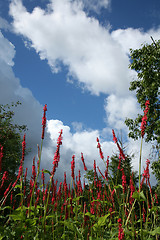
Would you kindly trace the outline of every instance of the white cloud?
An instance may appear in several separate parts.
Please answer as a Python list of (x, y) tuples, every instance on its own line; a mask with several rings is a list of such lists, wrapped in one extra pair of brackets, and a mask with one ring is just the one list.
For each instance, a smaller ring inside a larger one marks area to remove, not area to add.
[[(28, 167), (30, 173), (31, 171), (33, 156), (37, 156), (37, 143), (40, 147), (41, 139), (41, 132), (42, 106), (34, 97), (29, 89), (22, 87), (19, 79), (15, 77), (14, 73), (11, 66), (8, 64), (12, 61), (14, 65), (13, 59), (15, 54), (15, 48), (8, 40), (1, 36), (0, 41), (0, 46), (5, 44), (6, 48), (1, 49), (2, 54), (0, 56), (0, 103), (3, 104), (20, 101), (23, 104), (16, 109), (15, 110), (15, 122), (21, 125), (26, 124), (28, 128), (26, 135), (27, 149), (31, 147), (31, 151), (25, 158), (25, 167)], [(54, 154), (56, 150), (57, 140), (60, 130), (63, 129), (63, 143), (61, 149), (61, 158), (59, 166), (57, 170), (56, 177), (60, 180), (62, 180), (64, 171), (67, 171), (68, 179), (70, 175), (70, 164), (73, 154), (77, 155), (76, 156), (76, 172), (80, 169), (83, 175), (83, 165), (81, 161), (81, 152), (83, 152), (87, 167), (92, 170), (94, 159), (96, 160), (98, 165), (100, 165), (102, 170), (104, 169), (104, 165), (103, 165), (98, 153), (96, 138), (101, 136), (99, 130), (84, 130), (80, 128), (74, 133), (72, 133), (70, 127), (65, 125), (62, 121), (54, 119), (47, 121), (47, 127), (45, 133), (45, 137), (43, 146), (41, 167), (46, 169), (51, 170), (53, 166), (52, 165)], [(112, 149), (114, 148), (114, 144), (111, 142), (102, 142), (102, 146), (104, 151), (105, 156), (112, 154)], [(4, 50), (7, 48), (8, 52)]]
[(129, 54), (129, 50), (132, 48), (133, 49), (137, 49), (141, 47), (141, 45), (146, 44), (146, 43), (150, 44), (152, 43), (151, 36), (156, 40), (158, 40), (160, 37), (160, 25), (159, 27), (155, 29), (151, 29), (147, 32), (144, 32), (143, 29), (135, 29), (131, 28), (123, 29), (118, 29), (112, 32), (111, 34), (114, 40), (120, 44), (122, 48), (125, 53)]
[[(46, 11), (38, 7), (34, 8), (33, 12), (29, 13), (20, 0), (13, 0), (10, 5), (10, 13), (13, 18), (13, 26), (16, 33), (24, 36), (40, 56), (41, 59), (47, 59), (50, 66), (54, 72), (60, 71), (60, 64), (61, 62), (68, 67), (68, 75), (67, 79), (72, 82), (73, 79), (78, 81), (81, 87), (89, 90), (93, 94), (99, 95), (101, 93), (109, 94), (128, 95), (129, 93), (129, 83), (131, 80), (132, 72), (128, 69), (129, 61), (128, 53), (130, 48), (136, 48), (145, 42), (151, 42), (150, 35), (151, 35), (157, 39), (160, 35), (159, 29), (152, 29), (146, 33), (140, 29), (134, 29), (130, 28), (126, 29), (119, 29), (112, 32), (107, 28), (101, 26), (97, 19), (88, 16), (83, 10), (83, 6), (80, 1), (58, 0), (51, 0)], [(98, 1), (98, 4), (104, 6), (108, 6), (109, 1)]]
[[(93, 164), (95, 159), (96, 161), (98, 166), (100, 166), (102, 171), (106, 170), (105, 169), (105, 165), (100, 158), (99, 153), (99, 149), (97, 149), (97, 140), (96, 142), (97, 137), (100, 137), (100, 133), (98, 130), (94, 130), (86, 131), (88, 130), (80, 131), (72, 134), (69, 126), (65, 126), (61, 121), (57, 120), (50, 120), (48, 121), (47, 122), (47, 132), (50, 136), (51, 141), (50, 142), (50, 149), (57, 149), (56, 148), (56, 144), (59, 133), (62, 128), (63, 130), (63, 137), (61, 149), (61, 159), (59, 164), (59, 168), (57, 170), (57, 175), (55, 176), (62, 177), (65, 170), (66, 172), (67, 170), (67, 175), (70, 175), (70, 163), (72, 159), (72, 155), (75, 154), (76, 172), (78, 175), (78, 170), (80, 169), (83, 176), (84, 172), (83, 169), (83, 165), (81, 161), (81, 152), (83, 152), (86, 165), (88, 169), (93, 169)], [(101, 141), (102, 149), (104, 153), (105, 159), (106, 159), (108, 155), (111, 156), (113, 152), (117, 149), (116, 148), (115, 144), (111, 141)], [(51, 160), (49, 164), (46, 159), (42, 164), (48, 165), (48, 166), (52, 167), (51, 163), (52, 161)], [(47, 159), (53, 159), (54, 154), (53, 150), (52, 150), (52, 154), (50, 151), (50, 158)], [(49, 152), (48, 149), (47, 152)]]
[(127, 56), (116, 41), (111, 36), (108, 29), (101, 26), (95, 18), (89, 18), (78, 3), (67, 0), (58, 0), (52, 1), (48, 7), (48, 11), (45, 11), (39, 8), (35, 8), (32, 13), (27, 12), (27, 11), (19, 0), (13, 0), (10, 6), (10, 13), (13, 18), (13, 25), (16, 33), (21, 34), (29, 40), (32, 46), (39, 54), (42, 59), (46, 59), (54, 72), (60, 71), (58, 62), (62, 61), (64, 65), (68, 66), (68, 71), (69, 78), (77, 79), (82, 86), (86, 88), (94, 94), (117, 92), (121, 94), (128, 91), (129, 81), (129, 72), (128, 68), (129, 60)]
[(13, 44), (6, 39), (1, 32), (0, 30), (0, 51), (1, 61), (3, 60), (5, 63), (11, 66), (13, 66), (14, 65), (13, 60), (12, 60), (15, 54), (15, 50)]
[(11, 30), (11, 26), (4, 18), (0, 17), (0, 29)]
[(140, 107), (139, 107), (136, 99), (134, 96), (122, 97), (117, 96), (113, 94), (112, 94), (107, 98), (106, 99), (105, 105), (106, 117), (107, 115), (106, 120), (110, 127), (117, 129), (125, 129), (125, 126), (124, 122), (126, 118), (132, 118), (132, 119), (136, 118), (138, 112), (139, 114), (140, 112)]
[(39, 141), (41, 134), (41, 125), (42, 107), (38, 101), (34, 97), (29, 89), (22, 87), (19, 79), (15, 77), (12, 67), (14, 64), (13, 59), (15, 55), (15, 48), (11, 42), (9, 42), (0, 32), (0, 46), (2, 46), (0, 49), (1, 54), (0, 55), (0, 104), (11, 104), (12, 102), (16, 103), (18, 101), (22, 102), (22, 106), (18, 106), (15, 110), (15, 114), (14, 121), (20, 125), (27, 125), (29, 131), (27, 131), (27, 143), (28, 147), (33, 147), (34, 151), (36, 148), (36, 146)]
[(98, 0), (100, 1), (94, 0), (82, 0), (85, 7), (86, 8), (89, 10), (96, 11), (94, 12), (100, 13), (100, 11), (102, 8), (106, 8), (106, 9), (110, 7), (111, 0)]

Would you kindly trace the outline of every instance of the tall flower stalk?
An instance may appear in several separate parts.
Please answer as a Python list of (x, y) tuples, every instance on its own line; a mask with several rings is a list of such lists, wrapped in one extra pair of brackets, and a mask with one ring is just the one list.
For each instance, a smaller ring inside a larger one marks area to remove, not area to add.
[(40, 172), (40, 164), (41, 160), (42, 148), (43, 144), (44, 136), (46, 125), (46, 117), (47, 105), (45, 104), (44, 108), (43, 106), (43, 110), (42, 125), (42, 129), (41, 142), (41, 146), (40, 150), (38, 154), (38, 168), (36, 177), (34, 182), (33, 189), (32, 189), (30, 201), (29, 205), (28, 214), (28, 218), (30, 215), (30, 211), (32, 204), (32, 200), (34, 192), (37, 182)]
[(147, 114), (149, 110), (149, 100), (147, 100), (145, 104), (145, 108), (143, 117), (142, 118), (141, 127), (140, 125), (141, 133), (141, 142), (140, 151), (139, 166), (139, 193), (141, 189), (141, 166), (142, 150), (142, 144), (145, 132), (147, 121)]

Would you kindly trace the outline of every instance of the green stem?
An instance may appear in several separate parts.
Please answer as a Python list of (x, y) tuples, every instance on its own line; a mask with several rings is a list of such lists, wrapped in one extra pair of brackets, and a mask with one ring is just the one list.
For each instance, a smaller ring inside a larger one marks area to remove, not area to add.
[(143, 240), (143, 232), (142, 219), (142, 214), (141, 203), (139, 203), (140, 209), (140, 220), (141, 234), (141, 240)]
[(50, 183), (48, 191), (47, 200), (45, 205), (44, 214), (43, 225), (44, 231), (45, 229), (45, 224), (47, 211), (50, 194), (50, 191), (53, 177), (53, 174), (50, 179)]
[(136, 202), (136, 199), (135, 199), (132, 205), (132, 207), (129, 213), (126, 221), (125, 226), (127, 226), (129, 219), (133, 209)]
[(142, 152), (142, 148), (143, 138), (141, 138), (141, 143), (140, 152), (139, 165), (139, 194), (140, 192), (141, 188), (140, 190), (141, 186), (141, 164)]
[(43, 140), (42, 138), (40, 152), (38, 158), (39, 156), (39, 162), (38, 167), (37, 174), (34, 184), (32, 191), (31, 196), (29, 207), (28, 212), (28, 217), (30, 217), (30, 210), (31, 208), (33, 195), (37, 181), (40, 173), (40, 164), (41, 160), (42, 148), (43, 144)]

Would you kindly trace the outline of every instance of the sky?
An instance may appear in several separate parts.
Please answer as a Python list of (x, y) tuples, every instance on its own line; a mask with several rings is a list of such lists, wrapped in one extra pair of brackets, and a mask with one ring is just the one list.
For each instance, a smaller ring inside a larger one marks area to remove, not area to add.
[[(41, 125), (44, 105), (47, 104), (47, 123), (43, 148), (41, 168), (51, 170), (59, 132), (63, 128), (63, 143), (61, 147), (61, 159), (56, 174), (56, 179), (62, 180), (64, 171), (70, 176), (70, 163), (75, 153), (76, 171), (80, 169), (83, 177), (83, 165), (80, 159), (82, 151), (88, 169), (92, 169), (94, 160), (95, 160), (103, 173), (105, 167), (99, 156), (96, 140), (99, 136), (105, 158), (118, 151), (112, 139), (112, 128), (118, 137), (122, 137), (128, 154), (135, 154), (132, 162), (133, 170), (138, 170), (140, 142), (128, 138), (128, 129), (124, 123), (126, 117), (135, 118), (138, 113), (142, 113), (134, 92), (129, 91), (130, 82), (137, 78), (136, 72), (129, 69), (130, 57), (129, 59), (130, 49), (140, 48), (142, 44), (152, 44), (151, 36), (156, 40), (160, 39), (160, 0), (137, 0), (133, 1), (123, 0), (78, 0), (0, 0), (0, 104), (4, 104), (19, 101), (23, 104), (15, 110), (14, 121), (19, 124), (26, 124), (28, 128), (26, 135), (27, 146), (30, 150), (25, 159), (25, 167), (31, 168), (33, 157), (37, 155), (37, 144), (41, 144)], [(143, 143), (143, 167), (150, 156), (150, 145)], [(153, 175), (152, 182), (156, 182)]]

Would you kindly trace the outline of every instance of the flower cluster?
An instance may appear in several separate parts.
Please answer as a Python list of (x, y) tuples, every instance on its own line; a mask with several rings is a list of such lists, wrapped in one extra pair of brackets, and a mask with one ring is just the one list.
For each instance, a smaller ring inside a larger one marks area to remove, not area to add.
[(97, 136), (97, 148), (99, 148), (99, 151), (101, 159), (103, 160), (104, 158), (103, 154), (100, 143), (99, 142), (99, 138)]
[(141, 188), (146, 178), (146, 185), (147, 183), (148, 182), (150, 178), (149, 169), (150, 160), (147, 159), (146, 164), (146, 169), (144, 169), (144, 172), (142, 176), (143, 176), (141, 183)]
[(135, 192), (135, 188), (133, 182), (133, 172), (131, 177), (130, 175), (130, 195), (129, 202), (132, 206), (132, 204), (134, 200), (132, 197), (133, 193)]
[(122, 172), (122, 181), (123, 193), (125, 193), (126, 185), (126, 178), (123, 167), (121, 170)]
[(26, 135), (24, 133), (22, 144), (22, 162), (23, 164), (25, 154), (26, 144), (25, 139)]
[(122, 221), (120, 217), (118, 220), (119, 227), (119, 231), (118, 238), (119, 240), (123, 240), (124, 238), (124, 234), (122, 226), (122, 222), (121, 224)]
[(120, 155), (124, 161), (126, 159), (125, 154), (124, 154), (122, 149), (119, 144), (117, 138), (116, 138), (114, 130), (112, 128), (113, 140), (115, 143), (116, 143), (120, 153)]
[(71, 167), (71, 176), (73, 179), (73, 181), (75, 177), (74, 173), (75, 165), (75, 155), (72, 156)]
[(87, 171), (87, 168), (84, 161), (83, 153), (81, 153), (81, 159), (83, 163), (84, 167), (84, 171)]
[(42, 124), (42, 133), (41, 138), (44, 139), (44, 135), (46, 124), (46, 116), (47, 106), (46, 103), (43, 109), (43, 113)]
[(150, 103), (148, 99), (145, 104), (146, 108), (145, 106), (144, 115), (142, 118), (141, 127), (140, 126), (141, 132), (141, 136), (143, 139), (145, 132), (147, 121), (147, 114), (149, 110), (149, 107)]
[(3, 146), (0, 145), (0, 173), (2, 169), (2, 165), (3, 151)]
[(57, 141), (57, 147), (56, 151), (54, 155), (53, 165), (52, 176), (54, 176), (56, 169), (58, 166), (58, 165), (60, 158), (60, 145), (62, 145), (62, 131), (61, 129), (60, 134)]

